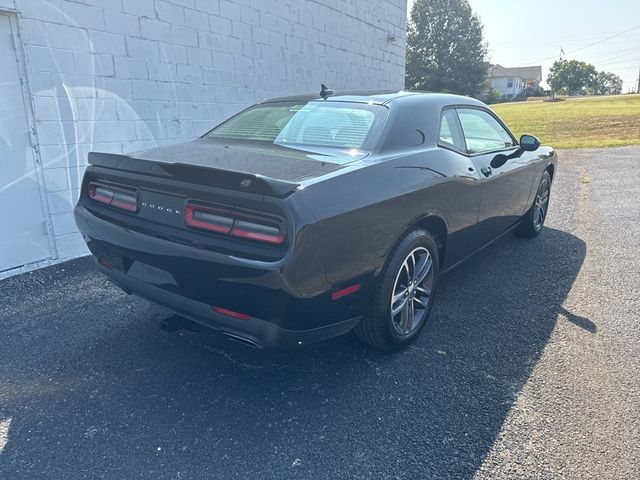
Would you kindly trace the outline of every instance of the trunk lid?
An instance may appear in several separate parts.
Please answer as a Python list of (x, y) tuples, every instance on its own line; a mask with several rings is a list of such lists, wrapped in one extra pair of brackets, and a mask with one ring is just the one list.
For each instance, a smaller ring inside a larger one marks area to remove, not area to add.
[(156, 148), (124, 155), (90, 152), (79, 204), (104, 220), (144, 234), (246, 258), (274, 261), (284, 256), (294, 242), (297, 219), (304, 223), (308, 214), (303, 203), (296, 201), (294, 193), (302, 181), (339, 170), (343, 164), (318, 160), (329, 156), (279, 147), (258, 148), (248, 145), (226, 145), (215, 140), (201, 139), (186, 144)]
[(339, 170), (349, 162), (359, 159), (351, 155), (331, 155), (298, 150), (275, 145), (259, 146), (203, 138), (192, 142), (155, 148), (123, 155), (90, 152), (89, 163), (96, 166), (123, 171), (173, 179), (197, 185), (203, 185), (277, 197), (285, 197), (294, 192), (301, 182)]

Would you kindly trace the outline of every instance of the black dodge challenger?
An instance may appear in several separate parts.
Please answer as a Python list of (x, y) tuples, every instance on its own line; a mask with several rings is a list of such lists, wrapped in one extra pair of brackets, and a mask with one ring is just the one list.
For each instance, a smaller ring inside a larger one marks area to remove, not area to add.
[(523, 236), (537, 236), (544, 224), (557, 158), (552, 148), (541, 146), (535, 137), (524, 135), (518, 141), (504, 124), (484, 103), (461, 96), (412, 92), (352, 93), (333, 95), (323, 88), (322, 94), (271, 99), (240, 112), (193, 142), (141, 151), (126, 155), (91, 153), (75, 214), (76, 222), (96, 260), (97, 267), (122, 289), (156, 302), (185, 317), (218, 330), (230, 338), (259, 348), (302, 346), (354, 330), (362, 340), (382, 349), (400, 349), (415, 339), (425, 325), (436, 293), (439, 276), (510, 229)]

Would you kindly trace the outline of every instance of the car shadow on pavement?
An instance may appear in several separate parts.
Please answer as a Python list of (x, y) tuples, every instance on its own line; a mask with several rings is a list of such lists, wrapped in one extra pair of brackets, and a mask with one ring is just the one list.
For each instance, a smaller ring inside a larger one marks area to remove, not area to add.
[[(586, 252), (585, 242), (566, 232), (548, 228), (535, 240), (521, 240), (506, 236), (442, 278), (431, 321), (420, 338), (407, 351), (391, 354), (378, 353), (348, 336), (296, 351), (274, 352), (255, 351), (207, 332), (161, 332), (158, 325), (168, 312), (133, 297), (121, 295), (83, 264), (70, 274), (69, 283), (96, 282), (95, 293), (68, 298), (48, 310), (63, 309), (64, 324), (52, 326), (51, 334), (38, 341), (51, 343), (39, 359), (36, 340), (25, 340), (24, 365), (12, 359), (1, 369), (0, 420), (10, 419), (3, 449), (0, 443), (0, 478), (228, 478), (257, 479), (280, 478), (328, 479), (383, 478), (472, 478), (491, 448), (510, 409), (544, 349), (556, 322), (566, 319), (593, 334), (597, 327), (587, 319), (570, 315), (562, 306), (581, 268)], [(64, 341), (65, 332), (84, 326), (88, 333), (76, 342)], [(15, 329), (2, 337), (4, 342), (25, 332)]]

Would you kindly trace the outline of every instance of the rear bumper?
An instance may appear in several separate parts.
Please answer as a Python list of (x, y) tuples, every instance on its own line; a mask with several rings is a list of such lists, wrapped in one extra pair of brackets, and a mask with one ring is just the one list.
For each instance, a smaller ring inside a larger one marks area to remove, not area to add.
[(331, 324), (306, 330), (292, 330), (280, 327), (268, 321), (252, 317), (246, 320), (237, 319), (213, 312), (211, 306), (167, 291), (163, 289), (132, 277), (122, 272), (106, 268), (96, 262), (99, 270), (106, 275), (115, 283), (125, 290), (157, 303), (184, 317), (260, 348), (289, 348), (298, 347), (314, 343), (347, 333), (357, 324), (361, 317), (357, 317)]
[[(362, 283), (362, 288), (354, 294), (333, 301), (331, 293), (346, 286), (327, 284), (323, 269), (311, 268), (316, 264), (300, 250), (276, 262), (255, 261), (158, 238), (98, 217), (80, 203), (75, 210), (76, 223), (93, 255), (99, 260), (98, 269), (126, 291), (139, 295), (199, 323), (263, 348), (295, 347), (323, 340), (346, 333), (353, 328), (364, 314), (370, 281), (365, 278), (349, 281)], [(213, 311), (214, 306), (228, 311), (237, 312), (250, 317), (244, 320)]]

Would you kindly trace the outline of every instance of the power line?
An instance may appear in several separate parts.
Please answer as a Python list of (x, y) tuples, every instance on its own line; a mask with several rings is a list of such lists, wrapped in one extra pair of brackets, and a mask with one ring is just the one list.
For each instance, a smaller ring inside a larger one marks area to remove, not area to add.
[(632, 63), (638, 63), (633, 59), (628, 59), (626, 60), (622, 60), (615, 62), (599, 63), (595, 63), (597, 64), (593, 65), (599, 68), (604, 67), (614, 67), (619, 65), (618, 69), (622, 69)]
[[(489, 42), (490, 47), (489, 50), (517, 50), (521, 51), (526, 50), (542, 50), (550, 48), (554, 48), (558, 45), (562, 45), (566, 48), (570, 49), (574, 46), (583, 44), (585, 42), (577, 40), (579, 41), (559, 41), (534, 44), (536, 43), (517, 44), (505, 45), (493, 42)], [(638, 36), (626, 36), (611, 40), (604, 46), (633, 44), (640, 41), (640, 30)]]
[(640, 24), (636, 25), (636, 26), (624, 31), (604, 39), (599, 41), (597, 41), (588, 45), (572, 51), (568, 53), (571, 54), (591, 47), (602, 43), (625, 34), (638, 28), (640, 28)]
[[(542, 37), (532, 38), (531, 41), (538, 42), (553, 42), (569, 40), (582, 41), (588, 41), (592, 39), (597, 40), (601, 39), (604, 36), (618, 35), (619, 31), (617, 29), (613, 31), (606, 31), (583, 33), (575, 33), (558, 36), (553, 36), (545, 35)], [(514, 43), (529, 43), (523, 39)], [(503, 42), (498, 43), (513, 44), (513, 42), (506, 40)]]
[(635, 79), (634, 77), (633, 80), (629, 80), (632, 75), (634, 75), (635, 78), (635, 70), (636, 67), (632, 67), (631, 69), (627, 70), (627, 72), (623, 75), (621, 77), (623, 80), (623, 84), (625, 84), (629, 82), (630, 81), (635, 81)]
[(585, 61), (601, 66), (604, 65), (608, 65), (618, 63), (627, 63), (635, 60), (639, 52), (637, 47), (632, 48), (627, 50), (620, 51), (614, 54), (601, 56), (597, 55), (594, 60), (594, 56), (590, 55), (586, 56)]
[[(566, 52), (566, 55), (570, 55), (576, 52), (584, 50), (608, 41), (614, 38), (616, 38), (636, 29), (640, 28), (640, 24), (636, 25), (636, 26), (595, 42), (589, 44), (583, 47)], [(539, 63), (556, 58), (557, 54), (553, 56), (549, 57), (532, 62), (528, 62), (520, 66), (526, 66)]]
[[(504, 48), (512, 48), (516, 49), (521, 48), (541, 48), (554, 46), (560, 43), (563, 44), (581, 44), (592, 39), (600, 39), (603, 37), (599, 36), (591, 37), (583, 39), (572, 37), (567, 37), (560, 39), (555, 39), (535, 40), (519, 42), (488, 42), (493, 46), (503, 49)], [(628, 41), (628, 39), (633, 39), (640, 38), (640, 32), (628, 36), (620, 41)]]

